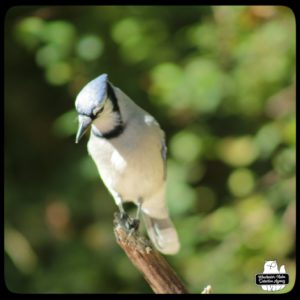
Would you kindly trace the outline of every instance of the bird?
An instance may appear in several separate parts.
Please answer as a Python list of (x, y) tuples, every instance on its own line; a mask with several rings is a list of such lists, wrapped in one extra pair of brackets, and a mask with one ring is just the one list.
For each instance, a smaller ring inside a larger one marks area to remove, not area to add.
[(75, 140), (77, 144), (90, 127), (90, 134), (87, 146), (88, 152), (97, 167), (100, 177), (119, 208), (121, 214), (126, 214), (123, 203), (132, 201), (137, 207), (137, 219), (141, 215), (150, 238), (155, 247), (163, 254), (172, 255), (176, 254), (180, 248), (179, 237), (170, 216), (166, 201), (166, 169), (167, 149), (164, 132), (154, 117), (140, 107), (121, 90), (110, 82), (107, 74), (103, 74), (89, 82), (81, 89), (76, 98), (75, 105), (78, 116), (78, 129)]

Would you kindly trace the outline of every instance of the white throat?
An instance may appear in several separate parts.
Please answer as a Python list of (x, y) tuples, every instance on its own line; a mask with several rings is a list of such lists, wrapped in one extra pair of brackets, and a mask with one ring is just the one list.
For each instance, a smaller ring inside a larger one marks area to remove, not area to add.
[(112, 102), (108, 99), (107, 99), (104, 105), (104, 109), (103, 110), (99, 115), (93, 122), (92, 125), (92, 130), (97, 131), (95, 132), (101, 135), (102, 135), (112, 131), (113, 130), (122, 123), (121, 117), (119, 112), (117, 111), (113, 111), (113, 107)]

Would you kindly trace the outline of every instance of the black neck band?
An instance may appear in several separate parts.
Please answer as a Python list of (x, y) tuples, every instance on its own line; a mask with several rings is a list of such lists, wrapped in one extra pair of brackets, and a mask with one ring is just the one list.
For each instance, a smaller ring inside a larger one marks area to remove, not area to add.
[(97, 137), (107, 139), (112, 139), (117, 137), (121, 135), (125, 129), (125, 125), (122, 123), (120, 124), (119, 124), (111, 130), (107, 132), (101, 133), (98, 131), (92, 129), (92, 133)]
[(108, 98), (111, 102), (113, 107), (113, 111), (116, 112), (120, 112), (120, 108), (119, 107), (117, 98), (111, 85), (108, 81), (107, 84), (107, 96)]
[(120, 111), (117, 98), (112, 87), (108, 81), (107, 84), (107, 92), (108, 100), (111, 101), (113, 109), (112, 112), (118, 114), (119, 118), (119, 122), (112, 130), (100, 134), (99, 132), (95, 131), (93, 131), (93, 134), (98, 137), (108, 139), (112, 139), (117, 137), (121, 135), (123, 132), (125, 128), (125, 124), (123, 122)]

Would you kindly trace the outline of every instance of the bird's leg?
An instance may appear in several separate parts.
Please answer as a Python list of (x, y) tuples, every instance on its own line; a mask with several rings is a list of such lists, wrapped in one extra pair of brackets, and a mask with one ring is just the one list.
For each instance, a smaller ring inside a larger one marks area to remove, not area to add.
[(126, 218), (128, 216), (124, 208), (123, 203), (122, 197), (119, 194), (115, 193), (113, 195), (115, 202), (117, 205), (118, 206), (121, 218), (122, 219)]
[(122, 218), (126, 216), (127, 214), (121, 201), (118, 205), (117, 203), (120, 213), (120, 214), (122, 217)]
[[(123, 204), (123, 200), (122, 198), (119, 194), (115, 193), (113, 194), (114, 198), (114, 199), (119, 209), (119, 218), (118, 218), (122, 226), (126, 228), (129, 232), (129, 236), (130, 235), (135, 231), (138, 230), (139, 224), (139, 220), (134, 218), (131, 218), (125, 210)], [(138, 210), (140, 210), (140, 206), (138, 203)], [(137, 213), (140, 214), (140, 212)]]
[(137, 202), (137, 211), (135, 219), (140, 220), (141, 212), (142, 204), (143, 202), (141, 198), (139, 198)]
[(119, 209), (119, 213), (116, 213), (119, 215), (118, 219), (121, 225), (128, 230), (132, 229), (131, 228), (132, 219), (130, 217), (125, 210), (123, 204), (123, 200), (121, 196), (117, 193), (112, 193), (112, 194), (114, 198), (115, 202), (117, 205)]
[(132, 221), (131, 227), (133, 231), (137, 231), (139, 227), (140, 223), (141, 210), (143, 201), (142, 200), (140, 197), (137, 202), (137, 209), (136, 216)]

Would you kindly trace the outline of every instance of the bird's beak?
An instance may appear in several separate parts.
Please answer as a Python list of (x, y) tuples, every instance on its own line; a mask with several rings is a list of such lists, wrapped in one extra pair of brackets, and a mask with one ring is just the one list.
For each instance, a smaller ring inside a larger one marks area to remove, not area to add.
[(78, 143), (88, 128), (92, 121), (92, 119), (90, 117), (86, 116), (79, 116), (79, 127), (77, 132), (76, 137), (75, 143)]

